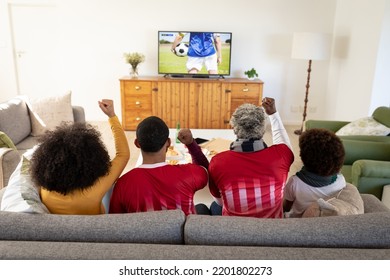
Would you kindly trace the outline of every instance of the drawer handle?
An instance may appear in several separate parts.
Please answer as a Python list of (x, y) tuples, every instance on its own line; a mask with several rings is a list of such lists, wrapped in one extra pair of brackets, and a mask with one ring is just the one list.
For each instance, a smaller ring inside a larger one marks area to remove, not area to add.
[(135, 90), (137, 90), (137, 91), (141, 89), (141, 87), (139, 86), (135, 86)]
[(250, 90), (248, 88), (244, 88), (242, 91), (244, 92), (248, 92)]
[(136, 121), (140, 121), (142, 119), (140, 117), (136, 117), (135, 119)]
[(142, 103), (140, 101), (136, 101), (135, 104), (136, 105), (140, 105)]

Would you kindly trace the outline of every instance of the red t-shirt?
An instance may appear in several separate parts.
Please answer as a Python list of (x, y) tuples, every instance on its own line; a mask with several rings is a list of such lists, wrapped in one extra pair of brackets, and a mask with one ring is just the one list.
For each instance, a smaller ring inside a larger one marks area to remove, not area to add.
[(223, 215), (234, 216), (246, 216), (264, 218), (283, 218), (283, 191), (288, 175), (289, 169), (294, 160), (294, 155), (287, 145), (283, 144), (277, 144), (256, 152), (245, 152), (227, 151), (217, 154), (212, 158), (209, 166), (210, 186), (210, 191), (213, 196), (218, 198), (222, 196), (223, 204)]
[(196, 213), (193, 200), (195, 192), (205, 187), (208, 182), (208, 175), (206, 169), (200, 166), (194, 164), (172, 165), (161, 163), (156, 164), (144, 165), (131, 170), (120, 178), (115, 185), (110, 202), (109, 213), (125, 213), (180, 209), (187, 215)]

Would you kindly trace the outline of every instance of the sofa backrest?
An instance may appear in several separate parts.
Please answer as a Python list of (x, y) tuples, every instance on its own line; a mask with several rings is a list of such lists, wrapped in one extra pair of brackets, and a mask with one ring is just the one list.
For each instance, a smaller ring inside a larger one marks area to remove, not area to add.
[(67, 215), (45, 214), (32, 214), (0, 211), (0, 240), (48, 241), (71, 242), (93, 242), (116, 243), (140, 243), (163, 244), (183, 244), (183, 235), (185, 219), (185, 214), (180, 210), (162, 211), (148, 212), (125, 214), (93, 215)]
[(390, 107), (381, 106), (381, 107), (376, 108), (373, 114), (374, 119), (379, 122), (388, 127), (390, 127)]
[(220, 217), (192, 215), (188, 216), (184, 232), (184, 242), (189, 245), (252, 246), (291, 247), (343, 248), (390, 248), (390, 212), (378, 212), (373, 213), (345, 216), (339, 216), (307, 218), (266, 219), (252, 218), (218, 216)]
[(365, 207), (365, 214), (341, 216), (306, 218), (264, 219), (254, 218), (236, 217), (189, 215), (184, 228), (184, 243), (191, 245), (213, 245), (286, 247), (348, 248), (390, 248), (390, 210), (373, 195), (361, 194)]
[(23, 98), (16, 97), (5, 102), (0, 104), (0, 131), (3, 131), (13, 142), (16, 145), (25, 138), (30, 135), (31, 131), (31, 125), (29, 111), (27, 106)]
[[(352, 165), (356, 161), (362, 159), (368, 159), (386, 161), (390, 161), (390, 142), (365, 141), (345, 139), (342, 139), (343, 145), (345, 150), (345, 154), (344, 165)], [(390, 140), (390, 136), (382, 136), (384, 137)]]

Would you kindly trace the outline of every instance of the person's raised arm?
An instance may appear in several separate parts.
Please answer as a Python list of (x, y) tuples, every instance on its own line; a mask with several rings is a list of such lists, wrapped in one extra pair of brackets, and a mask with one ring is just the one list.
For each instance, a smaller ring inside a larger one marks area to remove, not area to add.
[(186, 129), (181, 129), (178, 134), (178, 139), (179, 139), (181, 143), (185, 144), (191, 156), (192, 160), (193, 163), (204, 167), (208, 170), (209, 163), (208, 159), (206, 157), (199, 146), (193, 138), (192, 133), (190, 130), (185, 128)]
[(107, 99), (103, 99), (100, 101), (98, 101), (99, 106), (102, 111), (110, 118), (114, 116), (115, 116), (115, 112), (113, 102), (113, 100)]
[[(112, 162), (113, 164), (110, 172), (114, 174), (115, 180), (120, 175), (127, 163), (129, 159), (130, 155), (130, 151), (126, 136), (117, 116), (116, 116), (114, 108), (113, 100), (107, 99), (103, 99), (100, 101), (98, 101), (99, 106), (103, 113), (109, 117), (109, 121), (114, 138), (114, 140), (116, 155)], [(117, 165), (114, 165), (114, 162), (117, 162)]]
[(184, 36), (182, 33), (179, 33), (176, 37), (172, 44), (171, 49), (171, 53), (172, 51), (175, 55), (176, 53), (175, 47), (182, 41), (182, 40)]
[(273, 144), (286, 144), (292, 151), (292, 147), (287, 133), (280, 117), (279, 113), (277, 112), (274, 99), (269, 97), (265, 97), (262, 101), (262, 105), (270, 120), (272, 132)]

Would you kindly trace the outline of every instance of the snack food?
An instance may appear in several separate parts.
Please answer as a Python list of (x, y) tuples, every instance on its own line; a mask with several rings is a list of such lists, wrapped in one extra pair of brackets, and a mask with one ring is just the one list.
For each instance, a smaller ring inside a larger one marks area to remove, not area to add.
[(174, 146), (170, 146), (167, 150), (166, 155), (166, 160), (168, 161), (172, 160), (179, 161), (183, 159), (184, 157), (183, 153), (180, 151)]
[(167, 160), (167, 163), (171, 165), (177, 165), (179, 161), (177, 160)]
[(179, 155), (179, 153), (175, 150), (173, 146), (169, 146), (167, 151), (166, 154), (167, 157), (174, 157)]

